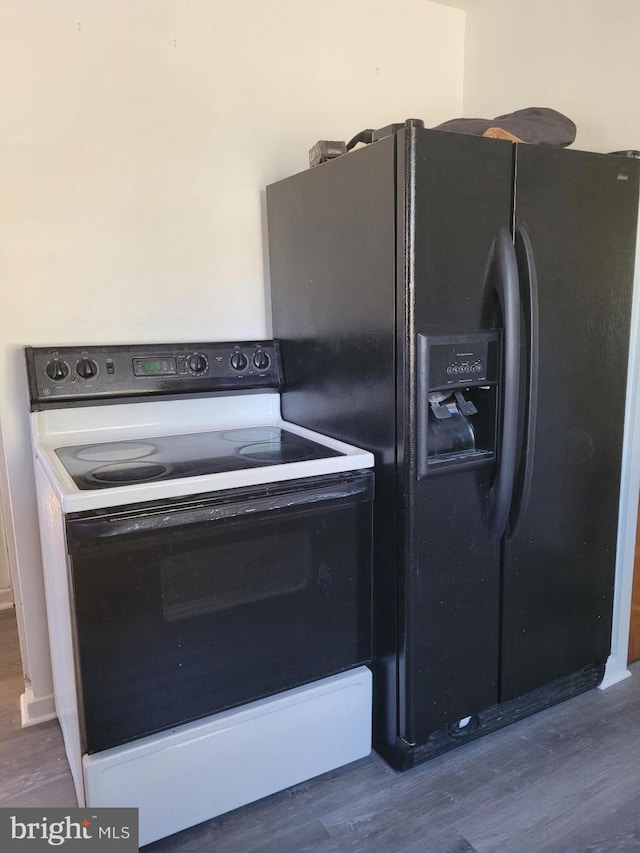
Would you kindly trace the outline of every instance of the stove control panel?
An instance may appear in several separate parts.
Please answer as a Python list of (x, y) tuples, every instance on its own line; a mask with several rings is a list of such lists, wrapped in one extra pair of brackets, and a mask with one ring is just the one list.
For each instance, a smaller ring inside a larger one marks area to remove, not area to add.
[(278, 344), (273, 340), (186, 344), (157, 344), (98, 346), (24, 347), (32, 410), (76, 403), (123, 398), (211, 393), (261, 388), (279, 389), (281, 382), (281, 365)]

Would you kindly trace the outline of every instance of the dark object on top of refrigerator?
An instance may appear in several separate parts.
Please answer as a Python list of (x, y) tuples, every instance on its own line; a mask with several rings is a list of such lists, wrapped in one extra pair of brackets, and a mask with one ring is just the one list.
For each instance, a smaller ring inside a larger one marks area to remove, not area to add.
[(347, 153), (346, 145), (344, 141), (336, 141), (320, 140), (309, 150), (309, 166), (313, 167), (336, 157), (341, 156)]
[[(490, 119), (474, 118), (459, 118), (450, 120), (438, 125), (434, 129), (500, 138), (513, 137), (516, 141), (564, 147), (570, 145), (575, 141), (577, 129), (575, 123), (565, 115), (553, 109), (542, 107), (529, 107)], [(501, 131), (507, 135), (499, 136), (495, 131)]]
[(273, 329), (282, 346), (284, 372), (283, 411), (287, 419), (373, 450), (376, 457), (374, 604), (374, 734), (376, 747), (395, 768), (405, 768), (599, 684), (610, 651), (618, 508), (640, 164), (633, 159), (428, 130), (413, 121), (365, 147), (267, 188)]

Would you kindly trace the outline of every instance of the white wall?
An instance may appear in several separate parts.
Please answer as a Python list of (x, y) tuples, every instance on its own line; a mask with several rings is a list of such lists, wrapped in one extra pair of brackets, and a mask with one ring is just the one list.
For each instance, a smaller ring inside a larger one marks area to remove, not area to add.
[(568, 115), (579, 126), (575, 147), (602, 152), (640, 148), (640, 106), (635, 92), (640, 73), (640, 55), (637, 40), (640, 29), (640, 4), (635, 0), (468, 0), (463, 112), (468, 116), (490, 117), (528, 106), (550, 106)]
[(294, 0), (238, 0), (234, 4), (203, 0), (0, 0), (0, 164), (2, 189), (0, 211), (0, 425), (6, 470), (2, 473), (23, 658), (28, 680), (25, 715), (36, 719), (51, 710), (51, 686), (34, 492), (29, 451), (27, 401), (21, 346), (28, 344), (243, 338), (267, 334), (262, 200), (266, 183), (307, 167), (307, 151), (318, 138), (347, 139), (363, 128), (419, 116), (431, 125), (460, 114), (462, 103), (464, 12), (423, 0), (357, 0), (324, 9)]
[(5, 609), (11, 607), (13, 602), (11, 586), (9, 562), (2, 508), (2, 503), (0, 500), (0, 609)]
[[(515, 0), (461, 0), (467, 2), (464, 91), (464, 113), (468, 116), (491, 117), (528, 106), (550, 106), (572, 118), (579, 129), (574, 147), (602, 152), (640, 148), (640, 104), (634, 92), (640, 76), (640, 54), (636, 40), (640, 29), (640, 4), (635, 0)], [(640, 482), (640, 391), (638, 387), (640, 355), (640, 245), (636, 259), (636, 276), (621, 495), (612, 644), (604, 685), (612, 684), (629, 674), (626, 669), (631, 595), (634, 563), (638, 489)]]

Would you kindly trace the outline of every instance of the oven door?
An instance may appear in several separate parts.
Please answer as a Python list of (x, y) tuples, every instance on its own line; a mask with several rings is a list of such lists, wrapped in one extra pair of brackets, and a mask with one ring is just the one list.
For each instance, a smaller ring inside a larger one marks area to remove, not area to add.
[(76, 660), (84, 750), (91, 753), (339, 672), (371, 660), (370, 610), (372, 472), (358, 472), (214, 493), (173, 502), (69, 515), (66, 524), (75, 629)]

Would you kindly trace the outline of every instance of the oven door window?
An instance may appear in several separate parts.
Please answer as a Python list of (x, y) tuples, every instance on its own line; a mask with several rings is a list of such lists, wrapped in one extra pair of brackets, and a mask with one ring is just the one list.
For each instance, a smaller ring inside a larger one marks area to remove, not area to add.
[(300, 517), (279, 522), (278, 537), (273, 536), (272, 521), (268, 515), (244, 527), (244, 532), (239, 537), (236, 525), (228, 524), (219, 531), (214, 540), (203, 545), (197, 543), (188, 551), (175, 547), (160, 560), (160, 577), (163, 617), (169, 621), (183, 620), (262, 602), (269, 606), (268, 599), (304, 592), (312, 583), (313, 556), (310, 529), (300, 523)]
[(97, 515), (70, 520), (67, 526), (75, 617), (77, 665), (84, 721), (84, 748), (91, 753), (347, 669), (370, 660), (371, 474), (359, 474), (340, 480), (322, 478), (239, 494), (227, 493), (151, 511)]

